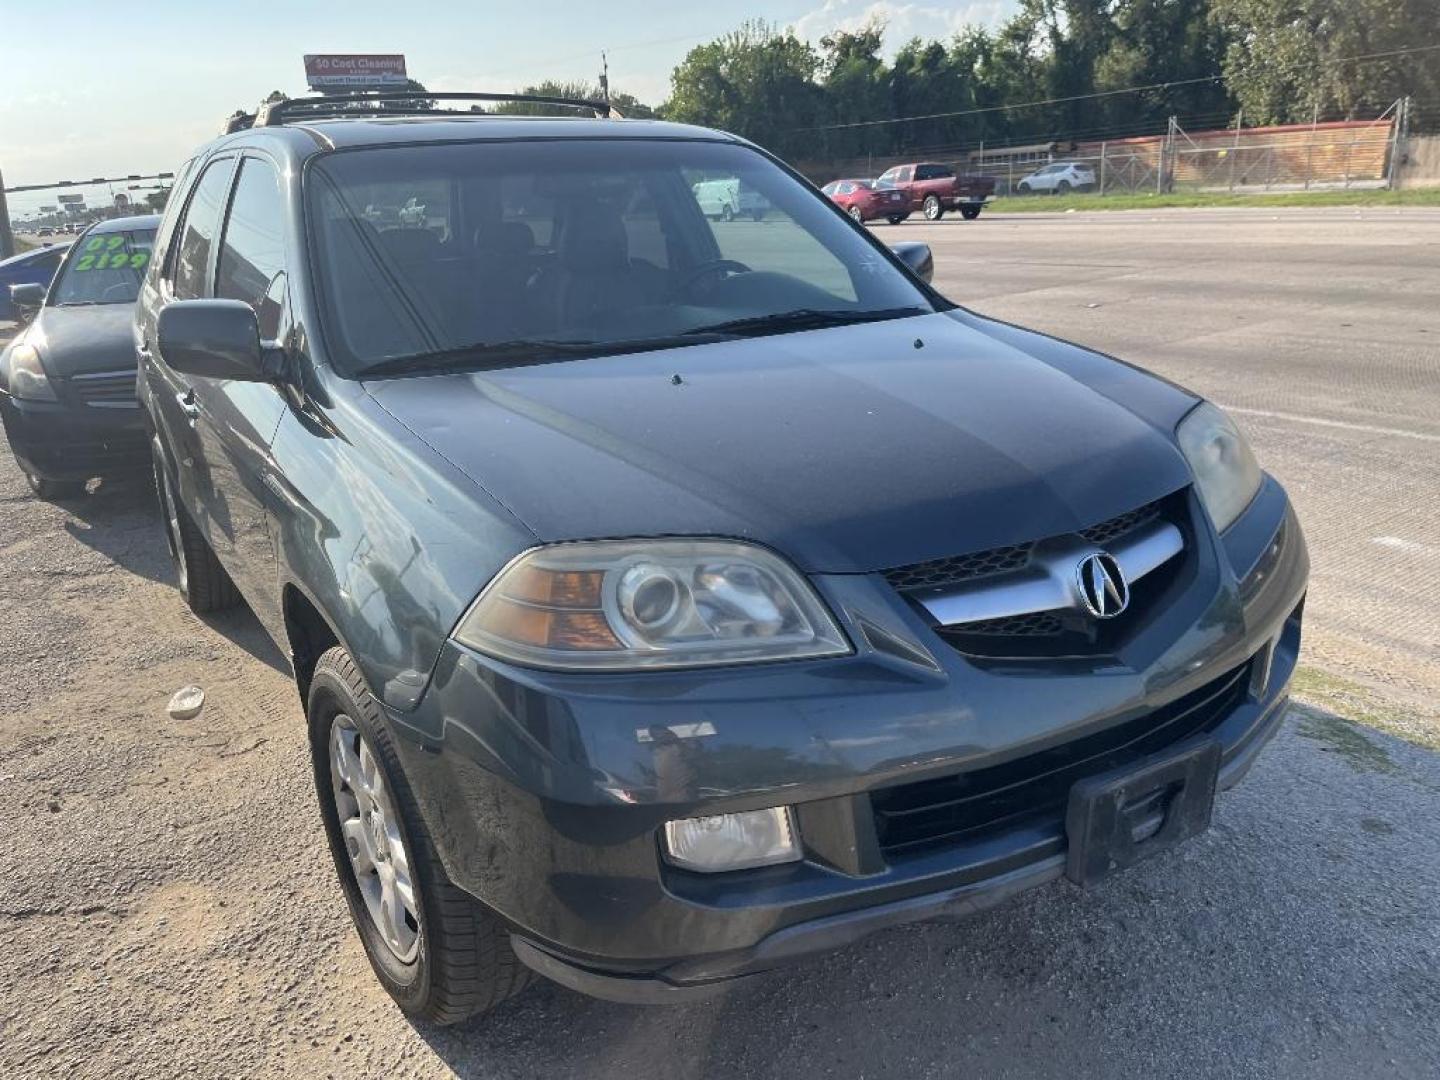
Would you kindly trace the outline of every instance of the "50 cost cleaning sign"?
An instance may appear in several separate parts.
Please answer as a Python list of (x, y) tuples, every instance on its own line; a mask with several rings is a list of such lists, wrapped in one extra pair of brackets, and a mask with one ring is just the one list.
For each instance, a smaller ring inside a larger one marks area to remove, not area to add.
[(375, 89), (387, 87), (403, 87), (407, 80), (405, 57), (400, 54), (305, 54), (304, 61), (307, 82), (310, 88), (318, 90), (337, 88)]

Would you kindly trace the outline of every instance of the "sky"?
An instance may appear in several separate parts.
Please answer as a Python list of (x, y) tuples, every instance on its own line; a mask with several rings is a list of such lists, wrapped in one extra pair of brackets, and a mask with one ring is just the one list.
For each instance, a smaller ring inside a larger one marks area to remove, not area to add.
[[(609, 55), (611, 85), (653, 105), (668, 97), (670, 73), (689, 50), (754, 18), (789, 27), (813, 42), (836, 28), (857, 29), (876, 17), (887, 23), (886, 45), (891, 53), (911, 37), (946, 38), (968, 23), (995, 26), (1014, 10), (1017, 0), (778, 0), (707, 5), (649, 0), (544, 0), (528, 3), (343, 0), (252, 0), (223, 5), (211, 0), (149, 0), (142, 4), (81, 0), (52, 4), (28, 0), (0, 0), (6, 62), (0, 70), (0, 166), (6, 186), (172, 170), (198, 146), (219, 133), (224, 118), (241, 106), (251, 110), (270, 90), (304, 93), (304, 53), (404, 53), (409, 74), (434, 90), (514, 90), (547, 78), (592, 79), (599, 73), (601, 49)], [(53, 194), (11, 194), (11, 216), (29, 214)], [(102, 189), (86, 191), (92, 205), (105, 194)]]

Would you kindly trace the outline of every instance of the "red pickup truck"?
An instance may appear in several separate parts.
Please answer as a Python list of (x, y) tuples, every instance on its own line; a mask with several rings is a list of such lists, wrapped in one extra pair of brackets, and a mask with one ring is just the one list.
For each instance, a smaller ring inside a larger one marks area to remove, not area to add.
[(978, 217), (985, 203), (993, 196), (995, 185), (994, 177), (975, 174), (958, 174), (954, 168), (940, 163), (917, 163), (895, 166), (885, 171), (879, 178), (879, 185), (893, 187), (905, 192), (908, 198), (907, 213), (888, 217), (892, 224), (897, 224), (912, 212), (921, 210), (927, 220), (938, 221), (947, 210), (959, 210), (964, 219), (972, 220)]

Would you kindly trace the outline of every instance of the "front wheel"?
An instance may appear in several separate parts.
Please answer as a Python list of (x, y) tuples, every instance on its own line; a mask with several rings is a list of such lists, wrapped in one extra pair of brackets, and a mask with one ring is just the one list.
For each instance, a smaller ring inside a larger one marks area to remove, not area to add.
[(324, 826), (350, 914), (378, 980), (406, 1014), (439, 1024), (452, 1024), (494, 1007), (528, 983), (529, 971), (514, 957), (505, 928), (447, 876), (403, 772), (378, 707), (347, 653), (337, 646), (320, 657), (310, 685), (308, 715), (314, 775)]
[(939, 199), (933, 195), (928, 195), (923, 202), (923, 209), (924, 217), (930, 221), (939, 221), (943, 216), (944, 211)]
[(1017, 191), (1021, 194), (1029, 194), (1032, 190), (1029, 184), (1022, 181), (1017, 186)]
[(82, 480), (57, 480), (44, 478), (26, 470), (25, 477), (28, 485), (35, 496), (44, 501), (54, 501), (81, 497), (86, 492), (86, 482)]
[(1071, 190), (1072, 186), (1068, 180), (1060, 180), (1057, 186), (1057, 193), (1061, 195), (1068, 194)]
[(889, 215), (886, 220), (892, 225), (898, 225), (904, 222), (908, 218), (909, 214), (900, 214), (896, 215)]
[(852, 206), (847, 209), (848, 216), (857, 224), (863, 224), (863, 214), (861, 210), (858, 206)]
[(966, 206), (961, 208), (961, 212), (963, 219), (968, 221), (977, 219), (981, 212), (982, 207), (976, 206)]
[(751, 212), (752, 220), (757, 223), (762, 222), (765, 216), (765, 210), (757, 209)]

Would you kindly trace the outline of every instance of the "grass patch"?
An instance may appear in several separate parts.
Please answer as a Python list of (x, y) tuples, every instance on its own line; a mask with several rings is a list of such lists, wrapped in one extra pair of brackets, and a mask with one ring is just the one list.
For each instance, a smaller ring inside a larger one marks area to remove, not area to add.
[(1160, 194), (1148, 193), (1100, 195), (1092, 194), (1014, 196), (998, 198), (986, 207), (986, 213), (1049, 212), (1073, 210), (1126, 210), (1180, 207), (1271, 207), (1290, 206), (1313, 207), (1346, 206), (1440, 206), (1440, 187), (1394, 191), (1374, 190), (1291, 192), (1271, 194), (1177, 193)]
[(1392, 734), (1415, 744), (1440, 750), (1440, 724), (1434, 716), (1424, 715), (1382, 699), (1377, 692), (1364, 685), (1342, 677), (1307, 666), (1300, 666), (1292, 681), (1291, 692), (1297, 701), (1312, 705), (1346, 718), (1342, 723), (1352, 722)]
[(17, 236), (14, 239), (15, 253), (17, 255), (33, 249), (36, 245), (32, 242)]
[(1371, 740), (1356, 723), (1336, 715), (1304, 710), (1296, 730), (1301, 735), (1323, 744), (1326, 749), (1339, 755), (1356, 771), (1393, 772), (1396, 767), (1385, 749)]

